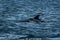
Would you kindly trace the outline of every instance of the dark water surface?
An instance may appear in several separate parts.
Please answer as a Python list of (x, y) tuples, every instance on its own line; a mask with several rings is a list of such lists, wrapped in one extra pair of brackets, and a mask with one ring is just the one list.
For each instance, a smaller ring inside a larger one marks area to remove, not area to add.
[[(47, 38), (55, 38), (60, 37), (60, 0), (0, 0), (0, 40), (6, 40), (4, 39), (9, 40), (15, 39), (14, 40), (18, 39), (22, 37), (34, 37)], [(45, 21), (46, 22), (39, 22), (41, 21), (37, 22), (33, 21), (29, 22), (19, 22), (19, 20), (23, 20), (35, 17), (39, 12), (40, 14), (38, 15), (42, 14), (44, 14), (40, 16), (39, 19), (41, 18), (41, 19)]]

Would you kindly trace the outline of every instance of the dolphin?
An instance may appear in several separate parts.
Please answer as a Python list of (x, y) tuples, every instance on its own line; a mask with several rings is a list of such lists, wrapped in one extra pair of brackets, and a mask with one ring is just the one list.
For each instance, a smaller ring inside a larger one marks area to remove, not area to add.
[(39, 22), (40, 21), (41, 22), (45, 22), (41, 20), (43, 19), (39, 19), (39, 16), (41, 15), (37, 15), (33, 18), (31, 18), (24, 20), (20, 20), (20, 22), (32, 22), (30, 21)]

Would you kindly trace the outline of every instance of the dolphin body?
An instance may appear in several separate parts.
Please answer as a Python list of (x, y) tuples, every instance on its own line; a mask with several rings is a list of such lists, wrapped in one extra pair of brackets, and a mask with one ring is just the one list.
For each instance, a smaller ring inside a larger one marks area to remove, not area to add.
[(39, 18), (40, 15), (37, 15), (33, 18), (32, 18), (24, 20), (20, 20), (20, 22), (32, 22), (30, 21), (39, 22), (45, 22), (40, 19)]

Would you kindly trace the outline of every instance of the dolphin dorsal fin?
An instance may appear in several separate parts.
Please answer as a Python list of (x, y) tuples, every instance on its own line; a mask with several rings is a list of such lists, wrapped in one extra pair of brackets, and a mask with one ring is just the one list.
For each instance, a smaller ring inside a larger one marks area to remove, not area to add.
[(39, 19), (39, 16), (41, 15), (37, 15), (33, 18), (35, 19)]

